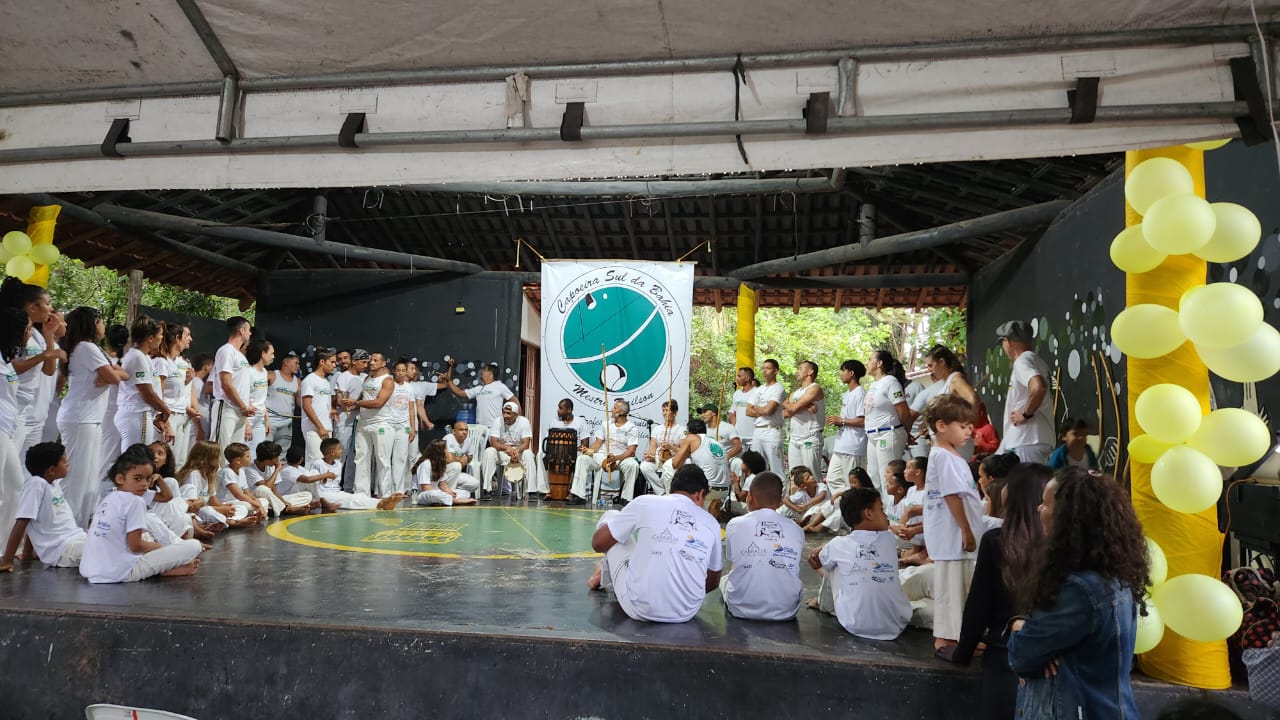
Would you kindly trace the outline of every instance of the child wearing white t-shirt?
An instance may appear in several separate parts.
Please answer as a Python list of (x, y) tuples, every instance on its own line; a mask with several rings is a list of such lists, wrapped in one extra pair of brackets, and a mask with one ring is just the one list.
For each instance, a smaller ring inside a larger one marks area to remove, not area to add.
[(223, 449), (223, 456), (228, 464), (218, 471), (216, 495), (221, 502), (232, 507), (245, 506), (250, 515), (255, 515), (262, 521), (268, 517), (263, 502), (252, 495), (244, 469), (250, 464), (249, 448), (244, 443), (232, 442)]
[(216, 442), (206, 440), (197, 442), (189, 452), (187, 461), (177, 474), (180, 481), (181, 496), (187, 503), (187, 511), (193, 514), (213, 532), (218, 532), (228, 527), (250, 527), (259, 524), (259, 516), (250, 514), (248, 504), (229, 505), (221, 501), (211, 486), (211, 481), (216, 479), (222, 453)]
[(827, 499), (828, 495), (825, 483), (820, 483), (807, 466), (798, 466), (791, 469), (792, 492), (789, 496), (783, 499), (783, 505), (779, 509), (780, 514), (803, 525), (807, 523), (804, 519), (818, 510)]
[(796, 615), (803, 599), (803, 587), (799, 575), (799, 567), (805, 539), (803, 530), (794, 522), (776, 512), (782, 501), (782, 479), (773, 472), (764, 472), (755, 477), (747, 493), (748, 514), (729, 520), (725, 530), (725, 553), (733, 567), (720, 583), (722, 597), (730, 614), (743, 619), (771, 621), (791, 620)]
[(319, 507), (319, 503), (313, 500), (311, 495), (308, 491), (287, 492), (280, 489), (279, 478), (283, 471), (280, 459), (283, 450), (280, 445), (272, 441), (262, 441), (256, 447), (256, 460), (244, 468), (243, 473), (252, 494), (268, 507), (277, 518), (287, 515), (297, 515), (308, 514), (311, 510)]
[(338, 439), (330, 437), (322, 440), (320, 444), (321, 459), (311, 465), (311, 477), (318, 476), (320, 499), (341, 509), (352, 510), (367, 510), (371, 509), (392, 510), (404, 497), (404, 493), (394, 493), (379, 500), (366, 495), (346, 492), (341, 489), (342, 466), (342, 445)]
[[(471, 490), (453, 486), (446, 471), (447, 463), (445, 440), (433, 440), (410, 470), (414, 478), (415, 491), (413, 495), (414, 504), (428, 506), (436, 505), (449, 506), (473, 505), (477, 502), (471, 493), (478, 488), (478, 481), (472, 479)], [(465, 474), (457, 474), (457, 478), (471, 478)]]
[(935, 651), (956, 645), (959, 637), (964, 607), (976, 560), (977, 538), (984, 532), (981, 500), (969, 466), (957, 450), (971, 438), (972, 406), (957, 395), (945, 394), (932, 399), (926, 409), (925, 419), (934, 435), (934, 444), (929, 456), (923, 517), (925, 541), (934, 564), (934, 625)]
[(818, 605), (820, 610), (835, 614), (842, 627), (855, 636), (877, 640), (892, 640), (898, 637), (912, 618), (912, 609), (898, 579), (896, 539), (889, 531), (889, 523), (879, 491), (856, 486), (843, 494), (841, 511), (845, 521), (853, 529), (849, 535), (838, 537), (813, 551), (809, 559), (810, 566), (824, 575)]
[(62, 479), (66, 477), (68, 469), (65, 448), (55, 441), (36, 444), (27, 452), (25, 463), (30, 476), (24, 484), (19, 497), (15, 522), (0, 560), (0, 572), (12, 571), (14, 558), (24, 537), (28, 538), (41, 562), (48, 567), (78, 567), (87, 533), (78, 526), (62, 486)]
[(80, 563), (80, 574), (92, 583), (133, 582), (157, 575), (174, 576), (196, 574), (199, 564), (198, 556), (202, 550), (200, 542), (194, 539), (182, 540), (166, 545), (145, 539), (142, 534), (148, 529), (146, 507), (143, 497), (151, 483), (153, 468), (149, 452), (131, 447), (117, 459), (110, 474), (116, 489), (104, 495), (95, 514)]

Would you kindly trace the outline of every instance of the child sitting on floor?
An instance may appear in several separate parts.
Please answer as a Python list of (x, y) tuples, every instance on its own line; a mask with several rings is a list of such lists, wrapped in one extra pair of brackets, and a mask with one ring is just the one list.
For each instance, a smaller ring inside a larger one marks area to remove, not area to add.
[(263, 441), (257, 445), (255, 461), (244, 467), (244, 476), (252, 494), (268, 507), (269, 511), (275, 516), (307, 514), (312, 509), (319, 507), (319, 502), (313, 502), (311, 494), (305, 491), (287, 494), (279, 489), (278, 478), (283, 469), (279, 458), (283, 451), (280, 445), (271, 441)]
[(210, 441), (199, 441), (189, 452), (187, 462), (179, 472), (181, 495), (187, 502), (188, 512), (196, 514), (199, 521), (204, 523), (216, 532), (229, 527), (250, 527), (258, 524), (260, 518), (249, 513), (248, 506), (242, 504), (233, 506), (222, 502), (210, 487), (210, 482), (216, 479), (221, 451), (217, 443)]
[(142, 535), (147, 529), (146, 504), (142, 496), (147, 492), (152, 480), (153, 468), (150, 455), (145, 446), (135, 445), (119, 456), (110, 473), (116, 491), (106, 493), (98, 505), (84, 549), (79, 572), (92, 583), (133, 582), (157, 575), (174, 576), (195, 574), (199, 565), (198, 556), (202, 550), (200, 542), (194, 539), (182, 540), (166, 546), (146, 539)]
[(421, 456), (411, 469), (411, 473), (414, 477), (417, 490), (413, 496), (414, 504), (428, 506), (436, 505), (449, 506), (475, 505), (476, 501), (467, 490), (451, 488), (444, 475), (447, 463), (445, 440), (436, 440), (429, 443)]
[(852, 532), (815, 549), (809, 557), (810, 566), (824, 575), (818, 603), (819, 610), (835, 614), (842, 627), (856, 636), (877, 640), (892, 640), (898, 637), (911, 619), (912, 608), (899, 584), (896, 541), (891, 533), (880, 493), (875, 490), (858, 487), (845, 491), (840, 510)]
[(404, 493), (394, 493), (385, 498), (378, 500), (366, 495), (346, 492), (341, 489), (342, 458), (342, 446), (338, 439), (330, 437), (321, 441), (320, 446), (322, 457), (311, 466), (311, 477), (320, 476), (318, 480), (321, 499), (341, 509), (352, 510), (366, 510), (370, 509), (391, 510), (404, 498)]
[(1048, 466), (1055, 471), (1073, 466), (1096, 471), (1099, 467), (1096, 455), (1087, 442), (1088, 437), (1094, 430), (1084, 418), (1067, 418), (1062, 425), (1061, 443), (1050, 456)]
[(792, 492), (790, 496), (783, 498), (783, 506), (779, 508), (778, 513), (802, 525), (809, 523), (807, 519), (828, 497), (825, 483), (820, 483), (807, 466), (797, 466), (791, 469)]
[(261, 520), (266, 520), (267, 513), (263, 503), (252, 494), (244, 470), (251, 462), (248, 446), (243, 443), (234, 442), (227, 445), (223, 450), (223, 455), (228, 464), (219, 470), (217, 476), (217, 495), (220, 501), (233, 507), (241, 505), (245, 506), (249, 514), (256, 515)]
[(799, 573), (799, 564), (804, 545), (804, 533), (795, 523), (776, 512), (782, 500), (782, 479), (773, 472), (761, 472), (754, 480), (747, 494), (748, 514), (730, 520), (725, 528), (725, 552), (733, 567), (720, 583), (722, 596), (730, 615), (748, 620), (780, 621), (794, 618), (801, 604), (803, 589)]
[[(177, 481), (173, 455), (170, 447), (165, 442), (155, 441), (148, 446), (157, 478), (153, 478), (153, 484), (156, 491), (149, 508), (150, 513), (162, 521), (171, 534), (183, 539), (193, 537), (204, 540), (212, 538), (213, 533), (203, 530), (188, 512), (186, 500), (182, 497), (180, 487)], [(162, 538), (156, 537), (157, 541), (163, 542)]]
[(64, 493), (62, 482), (68, 470), (64, 446), (55, 442), (44, 442), (34, 446), (26, 453), (25, 464), (30, 475), (22, 487), (18, 502), (15, 522), (0, 560), (0, 571), (12, 571), (14, 558), (25, 536), (34, 548), (36, 555), (46, 567), (78, 567), (87, 533), (78, 526)]

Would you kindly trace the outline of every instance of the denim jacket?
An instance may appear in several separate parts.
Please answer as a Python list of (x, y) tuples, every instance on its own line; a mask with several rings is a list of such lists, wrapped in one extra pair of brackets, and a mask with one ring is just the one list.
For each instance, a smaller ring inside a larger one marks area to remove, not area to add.
[[(1053, 606), (1046, 609), (1036, 609), (1027, 617), (1022, 630), (1009, 634), (1008, 657), (1012, 670), (1026, 682), (1018, 688), (1017, 717), (1021, 719), (1043, 718), (1067, 720), (1112, 719), (1137, 720), (1138, 714), (1130, 683), (1137, 614), (1132, 594), (1115, 580), (1105, 580), (1095, 572), (1071, 573), (1066, 579)], [(1044, 678), (1044, 668), (1053, 659), (1058, 659), (1058, 673), (1052, 678)]]

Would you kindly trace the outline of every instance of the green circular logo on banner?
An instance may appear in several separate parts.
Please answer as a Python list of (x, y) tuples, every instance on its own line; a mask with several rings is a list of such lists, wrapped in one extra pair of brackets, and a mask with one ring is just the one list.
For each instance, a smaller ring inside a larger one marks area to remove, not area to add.
[(627, 392), (648, 384), (662, 367), (668, 353), (668, 334), (658, 306), (644, 294), (626, 287), (610, 286), (589, 293), (575, 304), (565, 318), (562, 333), (563, 345), (566, 362), (577, 378), (590, 387), (611, 392)]

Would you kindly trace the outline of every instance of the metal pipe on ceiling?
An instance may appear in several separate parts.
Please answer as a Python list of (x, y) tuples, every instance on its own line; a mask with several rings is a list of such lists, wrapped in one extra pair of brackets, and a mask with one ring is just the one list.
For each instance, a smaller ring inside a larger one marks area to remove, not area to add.
[[(831, 118), (827, 136), (1025, 126), (1070, 125), (1071, 110), (1058, 108)], [(695, 137), (730, 137), (740, 135), (804, 135), (805, 119), (771, 120), (641, 124), (586, 127), (581, 128), (583, 141)], [(320, 150), (339, 151), (337, 135), (315, 135), (234, 139), (226, 143), (210, 139), (119, 143), (112, 149), (123, 157), (147, 157)], [(562, 143), (558, 128), (515, 128), (507, 129), (361, 133), (354, 136), (359, 148), (428, 146), (476, 143), (512, 143), (551, 142)], [(1244, 101), (1215, 102), (1103, 107), (1097, 110), (1095, 124), (1148, 122), (1157, 123), (1209, 120), (1229, 120), (1249, 113)], [(0, 151), (0, 164), (103, 158), (100, 144), (43, 148), (24, 148)]]
[(816, 276), (782, 277), (754, 278), (751, 282), (760, 287), (786, 289), (832, 288), (837, 289), (882, 289), (905, 288), (958, 287), (966, 286), (970, 278), (969, 273), (928, 273)]
[(886, 237), (864, 244), (860, 242), (803, 254), (793, 258), (781, 258), (748, 265), (731, 272), (729, 276), (741, 279), (757, 278), (784, 272), (792, 272), (841, 265), (845, 263), (935, 247), (957, 241), (1028, 226), (1048, 223), (1071, 203), (1065, 199), (1048, 202), (922, 230)]
[(656, 181), (569, 181), (461, 182), (404, 186), (404, 189), (423, 192), (502, 195), (572, 196), (579, 197), (604, 196), (675, 196), (700, 194), (785, 193), (827, 193), (842, 190), (845, 180), (845, 169), (837, 169), (828, 177), (784, 178), (725, 178), (702, 180)]
[[(1252, 24), (1130, 31), (889, 46), (852, 47), (822, 50), (744, 54), (741, 59), (747, 70), (836, 64), (849, 57), (863, 62), (917, 61), (1000, 56), (1042, 52), (1095, 50), (1126, 47), (1179, 46), (1245, 41), (1257, 32)], [(657, 75), (728, 71), (738, 62), (737, 55), (569, 64), (515, 65), (340, 73), (289, 77), (240, 78), (244, 92), (276, 92), (461, 82), (499, 82), (518, 72), (539, 79)], [(0, 95), (0, 107), (11, 107), (146, 98), (218, 94), (222, 81), (213, 81), (41, 91)], [(1263, 33), (1280, 31), (1280, 23), (1263, 24)]]
[(96, 212), (113, 223), (124, 225), (244, 241), (292, 250), (324, 254), (351, 260), (358, 260), (392, 264), (427, 270), (437, 270), (469, 274), (480, 272), (485, 268), (475, 264), (374, 248), (363, 247), (325, 240), (319, 240), (257, 228), (230, 225), (128, 208), (108, 203), (96, 206)]
[[(264, 272), (256, 266), (246, 263), (174, 240), (145, 232), (128, 232), (143, 241), (215, 266), (255, 278), (262, 276)], [(51, 195), (38, 193), (16, 196), (35, 205), (57, 205), (62, 207), (62, 211), (67, 217), (105, 229), (122, 233), (126, 231), (95, 211)]]

